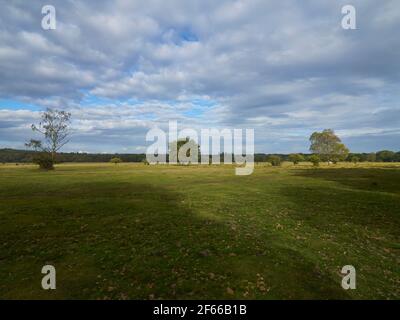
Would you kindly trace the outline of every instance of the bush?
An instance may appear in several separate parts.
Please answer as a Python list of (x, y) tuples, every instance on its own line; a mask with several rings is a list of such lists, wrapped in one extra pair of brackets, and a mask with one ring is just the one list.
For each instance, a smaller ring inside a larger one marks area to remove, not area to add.
[(280, 166), (282, 161), (280, 157), (275, 155), (272, 155), (267, 158), (267, 161), (271, 163), (272, 166)]
[(313, 163), (314, 166), (319, 166), (320, 160), (319, 156), (318, 156), (314, 154), (310, 156), (308, 160)]
[(358, 163), (360, 161), (359, 157), (355, 156), (352, 156), (351, 158), (351, 162), (356, 163)]
[(118, 158), (119, 157), (115, 157), (111, 159), (110, 162), (115, 164), (115, 165), (122, 162), (122, 159)]
[(49, 153), (39, 153), (33, 157), (33, 161), (34, 163), (39, 165), (40, 169), (47, 170), (53, 170), (54, 168), (54, 161)]
[(376, 154), (374, 153), (369, 153), (366, 158), (366, 161), (373, 162), (377, 161), (376, 160)]

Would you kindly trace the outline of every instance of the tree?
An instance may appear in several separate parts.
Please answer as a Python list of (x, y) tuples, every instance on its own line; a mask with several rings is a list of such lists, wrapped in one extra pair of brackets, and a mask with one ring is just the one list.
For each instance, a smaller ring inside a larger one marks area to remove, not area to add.
[(331, 129), (326, 129), (321, 132), (315, 132), (311, 135), (309, 139), (311, 143), (310, 150), (314, 153), (319, 155), (321, 160), (326, 161), (330, 161), (335, 163), (339, 161), (343, 161), (346, 157), (349, 152), (348, 148), (342, 143), (339, 137), (335, 135), (334, 131)]
[(357, 156), (353, 155), (350, 160), (355, 164), (359, 162), (360, 160), (361, 159)]
[(355, 155), (358, 157), (359, 157), (359, 162), (366, 162), (368, 158), (368, 154), (366, 153), (360, 153)]
[(267, 162), (270, 162), (272, 166), (280, 166), (281, 164), (281, 157), (280, 157), (276, 155), (270, 155), (269, 157), (268, 155)]
[(43, 169), (53, 169), (56, 161), (56, 153), (69, 141), (68, 138), (70, 133), (69, 128), (71, 114), (67, 112), (48, 108), (41, 116), (41, 120), (38, 125), (32, 124), (31, 128), (35, 132), (37, 132), (43, 135), (43, 141), (34, 139), (32, 139), (24, 145), (33, 149), (38, 152), (33, 160)]
[(349, 152), (349, 149), (342, 143), (340, 143), (336, 145), (336, 146), (333, 153), (328, 157), (327, 158), (328, 161), (331, 161), (336, 164), (337, 162), (345, 160)]
[(318, 155), (314, 154), (312, 155), (308, 158), (309, 161), (313, 163), (314, 166), (319, 166), (320, 161), (320, 157)]
[(114, 157), (110, 159), (110, 162), (115, 164), (115, 165), (119, 163), (123, 162), (121, 158), (117, 157)]
[(376, 154), (374, 153), (369, 153), (366, 158), (367, 161), (371, 162), (375, 162), (376, 160)]
[(289, 156), (289, 160), (295, 165), (302, 161), (304, 161), (304, 156), (300, 154), (290, 154)]
[(376, 153), (376, 159), (377, 161), (388, 162), (393, 162), (395, 159), (395, 153), (392, 151), (387, 150), (383, 150)]
[[(170, 143), (169, 148), (169, 161), (173, 161), (171, 160), (174, 159), (179, 163), (188, 164), (192, 162), (199, 161), (200, 157), (200, 146), (193, 140), (188, 137), (184, 139), (180, 139), (177, 141)], [(187, 159), (183, 160), (182, 157), (187, 157)]]

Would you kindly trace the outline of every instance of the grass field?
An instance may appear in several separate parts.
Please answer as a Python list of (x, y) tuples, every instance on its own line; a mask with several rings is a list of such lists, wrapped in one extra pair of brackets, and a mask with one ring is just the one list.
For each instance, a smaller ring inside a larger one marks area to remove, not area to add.
[[(315, 169), (306, 165), (275, 168), (258, 164), (252, 176), (235, 176), (232, 166), (147, 166), (140, 164), (62, 164), (52, 172), (42, 172), (30, 165), (0, 165), (0, 298), (69, 299), (234, 299), (400, 299), (400, 164), (334, 165)], [(41, 267), (46, 264), (55, 265), (57, 272), (57, 289), (45, 291), (41, 287)], [(355, 266), (357, 273), (357, 289), (344, 291), (341, 287), (341, 267), (349, 264)]]

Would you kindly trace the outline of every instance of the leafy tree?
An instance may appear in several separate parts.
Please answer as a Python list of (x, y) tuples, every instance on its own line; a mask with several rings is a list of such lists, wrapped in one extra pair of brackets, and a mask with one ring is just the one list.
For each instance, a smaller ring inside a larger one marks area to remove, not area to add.
[(366, 162), (368, 158), (368, 154), (366, 153), (359, 153), (361, 154), (356, 154), (357, 157), (359, 157), (359, 161), (362, 162)]
[(320, 161), (320, 157), (318, 155), (314, 154), (310, 156), (309, 156), (308, 160), (313, 163), (314, 166), (319, 166)]
[(315, 132), (310, 136), (310, 140), (311, 144), (310, 149), (313, 153), (318, 154), (321, 160), (326, 161), (330, 161), (335, 163), (338, 161), (343, 161), (346, 157), (349, 152), (348, 148), (341, 142), (340, 138), (336, 135), (332, 129), (326, 129), (321, 132)]
[(123, 162), (121, 158), (117, 157), (114, 157), (110, 159), (110, 162), (115, 164), (115, 165), (119, 163)]
[(271, 155), (267, 157), (267, 162), (271, 163), (272, 166), (280, 166), (282, 161), (280, 156), (275, 155)]
[(376, 153), (376, 160), (378, 161), (387, 162), (391, 162), (395, 161), (395, 153), (392, 151), (387, 150), (383, 150)]
[(349, 152), (349, 150), (344, 144), (340, 143), (338, 145), (337, 143), (335, 150), (334, 148), (334, 153), (330, 155), (331, 156), (326, 158), (328, 159), (326, 160), (331, 161), (336, 164), (336, 163), (340, 161), (344, 161), (346, 159), (347, 155)]
[(298, 164), (299, 162), (304, 161), (304, 156), (300, 154), (290, 154), (289, 157), (289, 161), (293, 162), (294, 165)]
[[(177, 141), (170, 143), (169, 148), (169, 159), (176, 159), (178, 163), (182, 163), (187, 164), (191, 162), (195, 159), (196, 159), (196, 157), (198, 162), (200, 158), (200, 146), (193, 140), (188, 137), (184, 138), (186, 139), (180, 139)], [(188, 163), (180, 161), (179, 157), (180, 151), (186, 149), (185, 153), (186, 157), (190, 157), (190, 159)]]
[(38, 125), (32, 124), (32, 130), (39, 133), (44, 137), (43, 141), (34, 139), (32, 139), (24, 145), (38, 151), (33, 160), (43, 169), (53, 169), (56, 161), (56, 153), (69, 141), (68, 138), (70, 133), (69, 128), (71, 114), (67, 112), (48, 108), (41, 116), (41, 120)]

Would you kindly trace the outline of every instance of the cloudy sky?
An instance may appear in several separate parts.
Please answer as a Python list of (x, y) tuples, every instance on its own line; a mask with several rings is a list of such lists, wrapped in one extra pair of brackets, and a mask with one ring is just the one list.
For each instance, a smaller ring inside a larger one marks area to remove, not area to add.
[[(47, 106), (71, 111), (73, 119), (73, 136), (63, 151), (110, 152), (143, 152), (150, 143), (145, 141), (145, 132), (154, 127), (166, 128), (169, 120), (178, 120), (178, 128), (255, 128), (256, 152), (307, 152), (308, 137), (314, 131), (332, 127), (353, 152), (365, 152), (385, 149), (400, 150), (400, 2), (396, 0), (341, 0), (219, 1), (213, 0), (77, 1), (10, 1), (2, 0), (0, 6), (0, 147), (24, 148), (24, 142), (32, 136), (30, 126)], [(356, 8), (357, 30), (343, 30), (341, 7), (350, 3)], [(41, 8), (49, 3), (56, 8), (57, 30), (43, 30)]]

